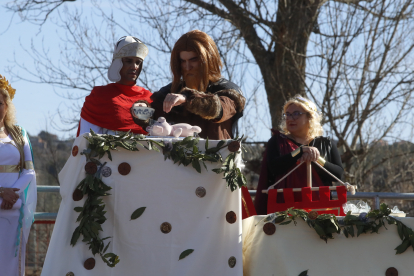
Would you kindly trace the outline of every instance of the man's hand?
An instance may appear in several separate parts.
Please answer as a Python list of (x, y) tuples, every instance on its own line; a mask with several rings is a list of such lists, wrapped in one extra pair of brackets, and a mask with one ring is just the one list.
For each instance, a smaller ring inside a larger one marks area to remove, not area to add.
[(184, 95), (178, 94), (169, 93), (164, 100), (163, 105), (163, 111), (167, 113), (169, 113), (174, 106), (178, 106), (186, 102), (186, 98)]
[(319, 150), (315, 147), (311, 147), (303, 146), (302, 149), (303, 153), (301, 157), (298, 161), (302, 162), (313, 161), (317, 161), (320, 155)]
[(11, 209), (16, 202), (19, 197), (19, 195), (14, 192), (21, 190), (17, 188), (3, 188), (3, 194), (2, 192), (3, 201), (1, 205), (1, 209)]

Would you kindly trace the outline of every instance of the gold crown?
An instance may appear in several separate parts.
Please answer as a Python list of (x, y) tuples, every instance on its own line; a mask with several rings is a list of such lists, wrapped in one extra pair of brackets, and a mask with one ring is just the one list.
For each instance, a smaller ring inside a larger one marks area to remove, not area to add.
[(3, 89), (8, 93), (11, 100), (14, 98), (15, 93), (16, 89), (13, 89), (9, 83), (6, 79), (6, 78), (1, 75), (0, 76), (0, 89)]

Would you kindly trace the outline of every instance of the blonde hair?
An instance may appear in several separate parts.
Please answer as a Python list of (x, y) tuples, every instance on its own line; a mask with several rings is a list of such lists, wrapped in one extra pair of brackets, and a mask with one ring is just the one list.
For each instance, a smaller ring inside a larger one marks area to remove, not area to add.
[(17, 123), (15, 113), (15, 107), (6, 89), (2, 88), (0, 88), (0, 92), (3, 97), (5, 103), (7, 107), (7, 112), (4, 119), (4, 123), (7, 128), (9, 128), (16, 124)]
[[(303, 108), (306, 112), (309, 122), (309, 129), (308, 138), (313, 139), (318, 136), (322, 136), (323, 130), (321, 123), (322, 117), (315, 104), (310, 100), (305, 98), (300, 95), (296, 95), (290, 99), (284, 104), (283, 109), (283, 113), (285, 113), (287, 108), (292, 104), (295, 104)], [(281, 122), (279, 127), (284, 134), (288, 135), (290, 133), (287, 129), (286, 125), (286, 121), (282, 118)]]
[[(24, 138), (21, 132), (21, 128), (15, 125), (17, 123), (15, 113), (15, 107), (13, 103), (12, 104), (12, 99), (9, 93), (10, 90), (13, 94), (11, 95), (14, 96), (15, 91), (9, 84), (8, 86), (4, 86), (0, 88), (0, 93), (3, 97), (3, 99), (7, 107), (7, 111), (4, 119), (4, 123), (5, 127), (13, 139), (20, 154), (20, 162), (19, 164), (21, 169), (25, 168), (24, 144), (25, 144)], [(0, 76), (1, 80), (6, 80), (1, 75)]]
[(171, 62), (170, 64), (173, 77), (171, 92), (173, 93), (177, 93), (182, 82), (181, 77), (182, 77), (180, 55), (182, 51), (196, 52), (201, 61), (201, 82), (199, 90), (205, 92), (210, 82), (217, 82), (221, 77), (221, 72), (222, 64), (218, 49), (215, 43), (211, 37), (205, 33), (199, 30), (193, 30), (181, 36), (175, 44), (171, 54)]

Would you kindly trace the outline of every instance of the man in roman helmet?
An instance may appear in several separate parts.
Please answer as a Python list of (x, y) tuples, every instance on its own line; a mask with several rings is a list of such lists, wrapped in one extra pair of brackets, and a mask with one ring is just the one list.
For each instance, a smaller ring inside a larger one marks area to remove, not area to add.
[(94, 87), (90, 95), (85, 98), (85, 102), (81, 111), (81, 116), (78, 129), (77, 136), (84, 133), (90, 132), (90, 129), (99, 134), (113, 134), (117, 131), (125, 132), (130, 130), (136, 134), (146, 134), (145, 128), (146, 122), (134, 117), (131, 112), (131, 108), (135, 105), (143, 105), (148, 106), (152, 101), (150, 98), (151, 92), (143, 88), (135, 85), (143, 66), (143, 62), (148, 53), (148, 47), (137, 38), (131, 36), (127, 36), (119, 39), (115, 46), (112, 62), (108, 70), (108, 77), (113, 83), (103, 86), (98, 86)]
[(239, 118), (242, 117), (245, 104), (245, 99), (242, 94), (241, 89), (235, 84), (221, 77), (221, 72), (222, 64), (217, 47), (212, 38), (202, 31), (197, 30), (193, 30), (181, 36), (175, 45), (172, 51), (170, 64), (173, 76), (173, 82), (162, 88), (150, 97), (153, 101), (152, 106), (155, 110), (154, 119), (161, 116), (166, 118), (168, 122), (179, 123), (186, 123), (201, 127), (202, 131), (199, 135), (203, 138), (216, 139), (228, 139), (233, 138), (233, 130), (236, 125)]

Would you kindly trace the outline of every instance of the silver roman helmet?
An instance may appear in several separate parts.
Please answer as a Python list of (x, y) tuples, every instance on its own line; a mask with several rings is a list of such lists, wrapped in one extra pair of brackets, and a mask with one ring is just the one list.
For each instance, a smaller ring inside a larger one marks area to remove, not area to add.
[(148, 49), (146, 45), (141, 41), (137, 38), (130, 36), (126, 36), (119, 39), (115, 46), (113, 56), (112, 63), (108, 70), (108, 76), (109, 80), (113, 82), (117, 82), (121, 80), (120, 71), (123, 65), (122, 61), (122, 57), (126, 57), (131, 56), (138, 57), (144, 60), (148, 53)]

